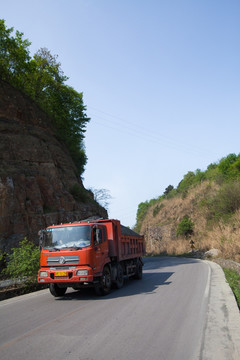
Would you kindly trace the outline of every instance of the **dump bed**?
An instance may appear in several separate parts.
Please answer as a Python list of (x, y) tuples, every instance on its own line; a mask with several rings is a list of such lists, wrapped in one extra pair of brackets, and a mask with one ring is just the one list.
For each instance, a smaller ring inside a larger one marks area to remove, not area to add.
[(120, 258), (119, 260), (129, 259), (130, 258), (141, 257), (143, 256), (145, 251), (144, 242), (144, 237), (140, 235), (128, 228), (122, 225), (120, 225), (121, 234), (120, 239)]
[(138, 234), (132, 230), (120, 224), (120, 220), (107, 219), (109, 220), (101, 220), (97, 222), (105, 225), (107, 229), (109, 248), (109, 257), (113, 258), (117, 258), (117, 261), (120, 261), (128, 259), (142, 257), (145, 252), (144, 237)]
[(111, 219), (101, 219), (97, 220), (89, 221), (92, 225), (97, 224), (106, 226), (109, 252), (109, 257), (114, 258), (118, 261), (120, 261), (134, 258), (138, 258), (143, 256), (145, 252), (144, 236), (138, 234), (132, 230), (125, 226), (121, 225), (119, 220)]

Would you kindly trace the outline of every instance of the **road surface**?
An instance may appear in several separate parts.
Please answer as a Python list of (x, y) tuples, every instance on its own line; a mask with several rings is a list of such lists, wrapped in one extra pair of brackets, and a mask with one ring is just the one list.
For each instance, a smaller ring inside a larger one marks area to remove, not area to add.
[[(79, 292), (69, 289), (65, 296), (60, 298), (55, 298), (46, 290), (2, 301), (0, 305), (0, 360), (40, 360), (44, 359), (63, 360), (178, 360), (239, 359), (239, 344), (237, 338), (240, 334), (238, 324), (233, 330), (229, 313), (229, 306), (234, 307), (234, 320), (239, 314), (230, 291), (227, 295), (234, 303), (225, 304), (225, 288), (218, 290), (218, 285), (224, 283), (224, 278), (216, 264), (193, 259), (157, 257), (145, 259), (144, 271), (142, 280), (126, 280), (123, 288), (119, 290), (114, 290), (106, 297), (98, 298), (91, 289)], [(219, 302), (219, 313), (215, 304)], [(221, 350), (216, 352), (216, 346)]]

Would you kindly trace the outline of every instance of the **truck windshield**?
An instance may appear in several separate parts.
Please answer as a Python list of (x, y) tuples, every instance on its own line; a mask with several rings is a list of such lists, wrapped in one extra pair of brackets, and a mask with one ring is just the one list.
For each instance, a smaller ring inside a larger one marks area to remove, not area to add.
[(91, 227), (88, 225), (84, 225), (80, 226), (71, 226), (59, 227), (47, 229), (45, 238), (43, 244), (43, 248), (52, 248), (56, 249), (69, 248), (81, 248), (85, 247), (90, 246), (91, 242)]

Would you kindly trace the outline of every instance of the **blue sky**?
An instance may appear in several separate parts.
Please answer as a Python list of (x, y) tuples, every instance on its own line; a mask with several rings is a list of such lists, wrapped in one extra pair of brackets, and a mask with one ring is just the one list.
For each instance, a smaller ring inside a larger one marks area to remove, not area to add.
[(52, 53), (58, 55), (64, 72), (69, 78), (68, 83), (84, 95), (84, 102), (87, 107), (87, 115), (92, 118), (87, 129), (85, 142), (88, 161), (84, 175), (84, 187), (109, 190), (112, 197), (109, 207), (109, 216), (121, 220), (124, 225), (132, 227), (135, 223), (138, 203), (160, 196), (169, 184), (176, 187), (186, 173), (198, 169), (205, 170), (210, 163), (216, 162), (230, 153), (239, 153), (240, 107), (240, 6), (239, 0), (100, 0), (7, 0), (0, 0), (0, 18), (5, 19), (6, 25), (24, 33), (24, 38), (30, 39), (32, 55), (41, 47), (47, 47)]

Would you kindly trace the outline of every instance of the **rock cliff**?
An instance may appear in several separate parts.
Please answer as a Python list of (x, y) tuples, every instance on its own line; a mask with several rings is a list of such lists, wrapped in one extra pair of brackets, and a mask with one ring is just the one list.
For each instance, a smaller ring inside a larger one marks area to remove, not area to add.
[(29, 98), (6, 83), (0, 80), (0, 250), (8, 250), (15, 245), (25, 236), (37, 243), (37, 234), (40, 229), (52, 224), (74, 221), (94, 215), (107, 218), (107, 211), (94, 202), (92, 193), (84, 189), (81, 179), (77, 174), (76, 168), (65, 146), (58, 139), (46, 114)]

